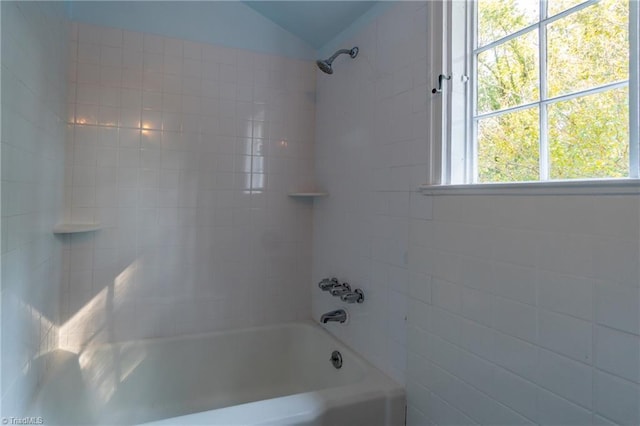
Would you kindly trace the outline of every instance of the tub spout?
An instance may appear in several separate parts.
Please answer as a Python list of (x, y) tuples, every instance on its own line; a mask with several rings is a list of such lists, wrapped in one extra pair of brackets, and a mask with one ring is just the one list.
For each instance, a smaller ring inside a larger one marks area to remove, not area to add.
[(329, 322), (338, 322), (342, 323), (346, 322), (347, 318), (347, 312), (342, 309), (338, 309), (324, 314), (321, 316), (320, 321), (323, 325)]

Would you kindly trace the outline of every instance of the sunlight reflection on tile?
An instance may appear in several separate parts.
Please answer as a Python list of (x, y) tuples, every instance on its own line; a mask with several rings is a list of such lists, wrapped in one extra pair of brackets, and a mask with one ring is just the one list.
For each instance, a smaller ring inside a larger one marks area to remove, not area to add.
[(105, 287), (92, 299), (63, 324), (59, 328), (60, 349), (77, 353), (92, 343), (102, 343), (110, 340), (108, 335), (113, 333), (113, 317), (117, 309), (127, 297), (131, 290), (131, 281), (137, 267), (138, 261), (136, 260), (129, 265), (117, 276), (112, 285)]

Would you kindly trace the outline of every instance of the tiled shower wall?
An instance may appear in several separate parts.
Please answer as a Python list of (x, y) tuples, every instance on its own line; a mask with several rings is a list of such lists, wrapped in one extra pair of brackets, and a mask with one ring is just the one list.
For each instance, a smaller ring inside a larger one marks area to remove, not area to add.
[(428, 63), (427, 10), (422, 3), (400, 3), (393, 7), (343, 45), (361, 47), (358, 59), (337, 61), (333, 76), (318, 75), (316, 159), (319, 182), (331, 195), (315, 204), (313, 281), (332, 274), (366, 290), (363, 305), (346, 305), (313, 286), (312, 291), (314, 317), (339, 306), (347, 309), (352, 316), (349, 325), (330, 324), (326, 327), (388, 373), (407, 383), (409, 425), (514, 424), (640, 424), (638, 405), (640, 398), (640, 199), (638, 195), (589, 196), (464, 195), (424, 196), (416, 192), (419, 184), (426, 182), (428, 113), (433, 85), (440, 70), (431, 70)]
[(1, 143), (2, 227), (1, 276), (2, 334), (2, 415), (20, 417), (48, 365), (42, 356), (57, 345), (57, 330), (63, 242), (52, 234), (53, 226), (62, 218), (64, 163), (66, 74), (69, 29), (61, 2), (1, 2), (2, 45), (1, 76), (2, 106)]
[(100, 222), (103, 228), (99, 232), (72, 236), (66, 243), (62, 306), (61, 347), (76, 348), (98, 341), (173, 335), (307, 318), (310, 310), (309, 289), (312, 204), (287, 197), (287, 193), (310, 186), (314, 171), (313, 161), (315, 74), (312, 63), (235, 49), (77, 23), (74, 27), (71, 56), (65, 196), (66, 217), (73, 222)]
[(403, 382), (406, 363), (405, 340), (405, 321), (410, 277), (407, 263), (410, 215), (424, 215), (422, 208), (428, 199), (411, 192), (426, 181), (427, 157), (427, 68), (426, 4), (422, 2), (400, 2), (370, 24), (352, 39), (344, 42), (343, 47), (359, 46), (358, 58), (339, 57), (334, 64), (335, 74), (329, 75), (318, 73), (316, 168), (319, 184), (330, 193), (329, 197), (316, 201), (314, 213), (314, 255), (313, 278), (315, 283), (323, 277), (334, 276), (364, 290), (365, 303), (348, 305), (313, 286), (312, 291), (314, 318), (331, 309), (346, 308), (350, 314), (349, 325), (329, 324), (324, 327), (348, 343), (385, 372)]
[(409, 269), (414, 280), (409, 292), (407, 389), (409, 401), (409, 424), (525, 424), (566, 425), (609, 424), (640, 425), (640, 281), (638, 269), (640, 254), (640, 200), (638, 195), (620, 196), (565, 195), (561, 196), (488, 195), (476, 196), (433, 196), (432, 213), (426, 220), (412, 219), (410, 226)]

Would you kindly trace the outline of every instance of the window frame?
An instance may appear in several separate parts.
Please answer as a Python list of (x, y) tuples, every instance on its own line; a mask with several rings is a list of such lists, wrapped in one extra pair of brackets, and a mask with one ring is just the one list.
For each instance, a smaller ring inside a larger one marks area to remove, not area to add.
[[(571, 182), (575, 184), (561, 186), (573, 189), (583, 181), (589, 187), (613, 186), (618, 182), (625, 186), (637, 179), (640, 184), (639, 100), (639, 43), (640, 0), (629, 0), (629, 70), (628, 79), (548, 98), (546, 88), (546, 26), (596, 4), (599, 0), (588, 0), (550, 17), (546, 17), (546, 1), (541, 0), (538, 21), (478, 48), (476, 44), (476, 30), (477, 0), (444, 0), (433, 5), (431, 28), (442, 29), (441, 38), (443, 49), (431, 57), (434, 72), (439, 66), (443, 73), (452, 77), (439, 99), (432, 102), (431, 121), (433, 131), (431, 139), (432, 171), (429, 184), (424, 186), (442, 185), (497, 186), (514, 185), (521, 187), (548, 185)], [(553, 180), (549, 179), (547, 106), (558, 102), (582, 97), (625, 86), (629, 89), (629, 176), (622, 178), (604, 178)], [(481, 119), (538, 106), (539, 114), (539, 148), (540, 180), (526, 181), (477, 183), (477, 122)], [(539, 39), (539, 99), (530, 103), (474, 115), (477, 107), (477, 54), (532, 31), (537, 32)], [(455, 124), (452, 106), (463, 101), (465, 106), (464, 125)], [(464, 58), (454, 57), (455, 48), (464, 45)], [(459, 31), (462, 20), (465, 30)], [(441, 18), (442, 28), (436, 25)], [(463, 13), (456, 9), (462, 5)], [(455, 36), (453, 28), (459, 29)], [(442, 3), (440, 11), (438, 4)], [(437, 74), (432, 73), (437, 80)]]

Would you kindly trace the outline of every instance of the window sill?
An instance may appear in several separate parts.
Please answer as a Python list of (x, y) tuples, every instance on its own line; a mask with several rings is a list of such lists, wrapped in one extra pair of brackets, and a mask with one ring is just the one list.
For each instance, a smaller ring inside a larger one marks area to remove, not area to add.
[(517, 195), (521, 196), (552, 195), (640, 195), (640, 179), (632, 179), (609, 179), (587, 180), (557, 181), (531, 182), (505, 183), (466, 184), (446, 185), (435, 185), (425, 184), (420, 186), (418, 191), (424, 195), (436, 196), (451, 195)]

